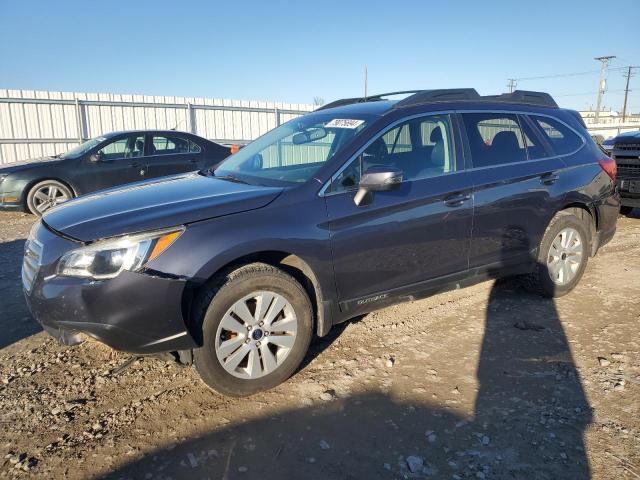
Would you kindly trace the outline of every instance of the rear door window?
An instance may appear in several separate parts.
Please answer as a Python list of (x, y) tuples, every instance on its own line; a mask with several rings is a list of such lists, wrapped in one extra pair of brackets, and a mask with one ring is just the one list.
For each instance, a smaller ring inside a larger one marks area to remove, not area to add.
[(579, 149), (583, 145), (584, 141), (579, 135), (563, 123), (549, 117), (530, 115), (529, 117), (533, 120), (534, 124), (541, 130), (541, 133), (551, 146), (555, 155), (564, 155), (572, 153)]
[(169, 155), (185, 153), (189, 153), (189, 141), (186, 139), (178, 136), (168, 135), (153, 135), (150, 147), (150, 155)]
[(461, 114), (469, 142), (474, 167), (486, 167), (512, 163), (543, 157), (545, 153), (543, 148), (537, 144), (539, 143), (533, 132), (522, 131), (518, 115), (508, 113), (484, 112), (482, 113), (465, 113)]

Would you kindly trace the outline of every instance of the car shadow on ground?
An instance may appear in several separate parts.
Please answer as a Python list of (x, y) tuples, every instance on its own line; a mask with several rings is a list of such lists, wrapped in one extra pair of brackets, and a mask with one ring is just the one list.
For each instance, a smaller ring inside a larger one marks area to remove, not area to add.
[[(434, 402), (429, 394), (409, 394), (406, 400), (385, 391), (373, 391), (265, 416), (249, 416), (247, 421), (206, 433), (177, 444), (165, 445), (139, 459), (107, 474), (104, 478), (251, 478), (360, 479), (389, 478), (485, 478), (514, 479), (589, 478), (590, 472), (582, 435), (592, 417), (554, 301), (524, 292), (511, 282), (497, 281), (492, 288), (486, 310), (484, 337), (477, 372), (478, 390), (473, 414), (466, 417)], [(416, 379), (416, 384), (424, 385), (425, 378)], [(456, 358), (443, 360), (455, 364)]]
[(22, 289), (21, 272), (21, 264), (24, 246), (24, 240), (13, 240), (0, 244), (0, 350), (22, 339), (39, 332), (43, 329), (33, 320), (27, 308)]

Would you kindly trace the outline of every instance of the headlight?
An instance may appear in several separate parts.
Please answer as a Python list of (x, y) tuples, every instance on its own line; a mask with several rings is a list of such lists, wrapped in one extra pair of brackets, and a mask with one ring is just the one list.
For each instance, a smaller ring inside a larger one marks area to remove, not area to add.
[(165, 230), (104, 240), (68, 252), (60, 258), (57, 268), (57, 275), (64, 276), (99, 279), (107, 279), (117, 277), (123, 270), (136, 271), (143, 267), (147, 262), (156, 258), (165, 250), (182, 234), (184, 228)]
[(9, 174), (0, 174), (0, 185), (8, 175)]

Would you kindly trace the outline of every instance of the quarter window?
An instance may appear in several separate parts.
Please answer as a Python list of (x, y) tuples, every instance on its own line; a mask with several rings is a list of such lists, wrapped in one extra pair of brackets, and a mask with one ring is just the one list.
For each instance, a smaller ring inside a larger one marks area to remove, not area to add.
[(523, 132), (517, 114), (489, 113), (468, 113), (462, 114), (463, 121), (467, 134), (474, 167), (485, 167), (524, 161), (528, 159), (542, 158), (546, 153), (531, 130), (526, 124)]
[(556, 155), (563, 155), (571, 153), (577, 150), (583, 143), (583, 139), (565, 125), (551, 118), (547, 117), (533, 116), (529, 116), (541, 130), (543, 135), (550, 144)]
[(189, 144), (190, 146), (189, 151), (192, 153), (200, 153), (202, 149), (201, 149), (200, 145), (192, 141), (190, 141)]
[(331, 191), (343, 191), (357, 188), (362, 174), (373, 166), (382, 165), (392, 166), (402, 170), (404, 181), (412, 181), (440, 175), (453, 171), (455, 167), (450, 120), (449, 115), (435, 115), (414, 119), (404, 122), (379, 136), (339, 174), (333, 179)]
[(153, 135), (149, 155), (167, 155), (185, 153), (189, 153), (189, 141), (179, 136), (163, 135)]

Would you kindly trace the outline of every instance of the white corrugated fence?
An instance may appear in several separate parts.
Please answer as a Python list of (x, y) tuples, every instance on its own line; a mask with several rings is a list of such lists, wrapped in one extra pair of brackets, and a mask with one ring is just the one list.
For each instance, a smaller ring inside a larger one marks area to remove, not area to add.
[(188, 131), (217, 142), (227, 144), (248, 142), (280, 124), (314, 109), (312, 104), (294, 104), (275, 102), (220, 99), (210, 98), (86, 93), (0, 89), (0, 163), (4, 164), (45, 155), (52, 155), (66, 151), (85, 140), (113, 131), (136, 129), (172, 129)]

